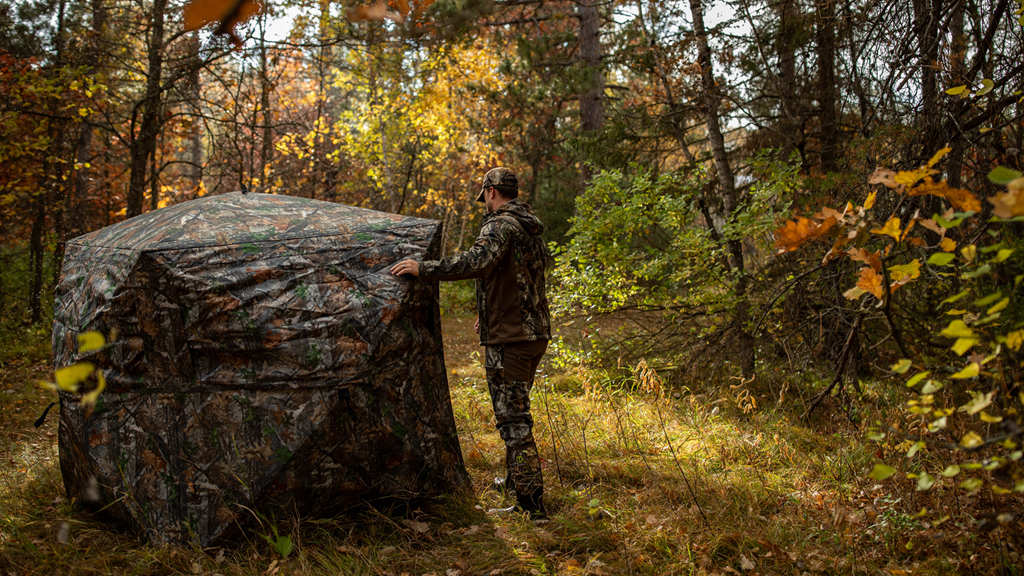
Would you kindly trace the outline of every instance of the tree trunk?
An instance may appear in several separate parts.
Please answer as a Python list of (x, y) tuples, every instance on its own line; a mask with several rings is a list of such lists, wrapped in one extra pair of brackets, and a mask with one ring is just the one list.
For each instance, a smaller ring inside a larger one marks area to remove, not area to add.
[(836, 167), (838, 136), (836, 113), (835, 48), (835, 9), (834, 0), (816, 0), (816, 46), (818, 70), (817, 87), (818, 96), (820, 131), (820, 159), (821, 167), (824, 172), (834, 171)]
[[(132, 131), (130, 143), (130, 173), (127, 203), (127, 216), (132, 217), (142, 213), (143, 204), (149, 161), (155, 153), (157, 138), (162, 124), (160, 112), (162, 102), (161, 81), (163, 58), (164, 24), (167, 0), (153, 0), (150, 18), (150, 35), (148, 45), (148, 63), (147, 78), (144, 96), (132, 116)], [(137, 133), (134, 129), (135, 120), (140, 114), (141, 109), (141, 121)]]
[(939, 45), (938, 28), (942, 10), (942, 0), (913, 0), (914, 25), (920, 51), (919, 64), (921, 71), (921, 85), (922, 105), (919, 116), (921, 143), (920, 156), (927, 158), (937, 149), (942, 146), (941, 123), (942, 116), (938, 102), (938, 81), (937, 77)]
[[(596, 0), (583, 0), (577, 4), (577, 15), (580, 21), (579, 42), (579, 58), (584, 71), (584, 80), (581, 85), (581, 91), (578, 98), (581, 117), (581, 126), (584, 137), (592, 137), (600, 131), (604, 122), (603, 95), (605, 82), (602, 67), (600, 37), (600, 16), (598, 12)], [(592, 154), (586, 153), (581, 168), (582, 188), (586, 187), (592, 176), (589, 162), (592, 158)]]
[[(65, 121), (54, 118), (49, 121), (49, 145), (46, 159), (43, 164), (43, 178), (49, 183), (36, 196), (35, 214), (30, 235), (30, 255), (32, 267), (32, 277), (30, 285), (30, 316), (32, 323), (38, 323), (42, 317), (42, 303), (44, 256), (44, 240), (46, 217), (46, 206), (50, 203), (54, 207), (52, 217), (58, 246), (54, 253), (52, 263), (55, 267), (58, 264), (63, 247), (65, 231), (63, 209), (65, 192), (64, 175), (64, 135)], [(56, 77), (61, 72), (65, 64), (64, 57), (66, 1), (60, 0), (57, 7), (57, 25), (54, 36), (54, 58), (52, 64), (52, 71)], [(58, 103), (56, 98), (51, 98), (48, 109), (57, 111)], [(58, 272), (54, 271), (54, 282)]]
[[(738, 201), (734, 175), (731, 168), (718, 116), (720, 96), (713, 72), (711, 54), (703, 18), (703, 8), (701, 0), (689, 0), (698, 50), (698, 62), (700, 66), (704, 109), (709, 141), (718, 177), (724, 213), (727, 220), (733, 220), (738, 207)], [(729, 268), (736, 279), (734, 286), (736, 298), (733, 321), (737, 331), (738, 358), (744, 377), (753, 376), (755, 359), (754, 342), (746, 326), (749, 318), (749, 303), (746, 292), (747, 281), (745, 272), (741, 238), (727, 238)]]
[(780, 125), (783, 158), (788, 159), (792, 152), (796, 150), (801, 139), (798, 134), (800, 127), (798, 116), (796, 87), (797, 83), (795, 53), (797, 42), (796, 36), (800, 31), (799, 20), (799, 9), (794, 0), (780, 0), (775, 6), (779, 23), (779, 27), (775, 42), (776, 54), (779, 66), (778, 85), (778, 93), (782, 118)]
[(150, 157), (150, 176), (149, 180), (150, 188), (150, 210), (157, 210), (159, 207), (160, 185), (160, 169), (158, 153), (158, 142), (156, 142)]
[(260, 106), (262, 126), (262, 130), (259, 177), (264, 190), (268, 189), (268, 182), (272, 165), (273, 149), (272, 114), (270, 100), (271, 92), (273, 88), (270, 79), (268, 51), (265, 39), (265, 23), (266, 17), (264, 13), (261, 17), (260, 26), (259, 47), (260, 63), (259, 71), (260, 91)]
[(201, 79), (200, 75), (201, 63), (199, 34), (196, 30), (189, 37), (188, 44), (190, 63), (188, 82), (190, 102), (193, 114), (193, 120), (190, 133), (189, 160), (191, 166), (190, 177), (193, 198), (198, 197), (202, 189), (203, 167), (203, 161), (201, 87)]
[(30, 260), (32, 275), (29, 290), (29, 297), (30, 319), (33, 324), (38, 323), (41, 319), (42, 313), (41, 300), (43, 273), (43, 231), (45, 224), (45, 212), (46, 196), (44, 191), (36, 192), (33, 221), (30, 238)]
[[(965, 2), (956, 2), (953, 7), (949, 28), (950, 38), (948, 58), (950, 62), (950, 77), (948, 85), (955, 86), (967, 83), (966, 72), (966, 61), (967, 39), (964, 33), (965, 11)], [(947, 160), (947, 180), (952, 187), (961, 187), (963, 160), (965, 149), (965, 142), (955, 134), (950, 134), (949, 139), (952, 149)], [(953, 116), (958, 117), (962, 108), (961, 102), (956, 101), (949, 104), (954, 108)]]
[(600, 17), (595, 0), (584, 0), (576, 6), (580, 23), (580, 36), (579, 41), (580, 59), (585, 71), (585, 78), (579, 98), (582, 130), (586, 134), (597, 132), (602, 128), (604, 117), (603, 105), (604, 79), (601, 60), (602, 56), (600, 41)]

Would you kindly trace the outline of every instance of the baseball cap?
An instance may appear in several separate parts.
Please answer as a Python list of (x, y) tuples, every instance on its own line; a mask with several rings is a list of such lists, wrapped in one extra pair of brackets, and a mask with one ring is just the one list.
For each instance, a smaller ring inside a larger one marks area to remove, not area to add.
[(518, 180), (516, 175), (511, 169), (503, 167), (497, 167), (490, 170), (485, 174), (481, 188), (476, 198), (476, 202), (484, 202), (484, 190), (490, 186), (495, 187), (505, 198), (514, 198), (518, 196)]

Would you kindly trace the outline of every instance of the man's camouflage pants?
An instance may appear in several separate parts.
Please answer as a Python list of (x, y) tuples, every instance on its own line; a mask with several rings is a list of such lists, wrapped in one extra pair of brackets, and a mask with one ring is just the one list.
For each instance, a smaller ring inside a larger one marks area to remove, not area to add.
[(485, 364), (488, 386), (496, 419), (497, 429), (506, 446), (506, 465), (508, 473), (508, 483), (515, 491), (518, 504), (526, 510), (534, 511), (542, 509), (543, 482), (539, 456), (532, 432), (533, 421), (530, 410), (530, 394), (536, 369), (547, 347), (547, 340), (486, 346)]

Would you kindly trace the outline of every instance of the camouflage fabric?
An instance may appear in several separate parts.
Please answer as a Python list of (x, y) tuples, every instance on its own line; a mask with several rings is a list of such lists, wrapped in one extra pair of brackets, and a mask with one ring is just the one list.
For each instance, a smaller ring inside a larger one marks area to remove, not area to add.
[(480, 234), (469, 250), (442, 260), (424, 260), (420, 266), (420, 276), (425, 279), (451, 280), (477, 277), (477, 308), (480, 319), (480, 343), (485, 346), (497, 344), (550, 339), (550, 323), (545, 283), (545, 272), (548, 255), (542, 236), (543, 225), (528, 205), (518, 200), (511, 200), (493, 212), (486, 215)]
[(533, 386), (534, 374), (547, 345), (545, 341), (486, 346), (485, 365), (488, 385), (499, 433), (506, 446), (506, 468), (508, 472), (508, 485), (515, 491), (518, 504), (524, 509), (533, 511), (542, 510), (543, 479), (539, 456), (532, 432), (533, 421), (530, 409), (530, 392)]
[[(148, 213), (69, 241), (56, 296), (53, 347), (56, 368), (85, 358), (102, 367), (108, 384), (93, 411), (81, 406), (73, 395), (62, 396), (59, 438), (61, 469), (69, 496), (92, 502), (157, 541), (211, 543), (237, 522), (252, 517), (243, 506), (268, 515), (323, 514), (378, 497), (412, 498), (445, 494), (468, 487), (451, 408), (443, 355), (436, 285), (394, 277), (387, 267), (406, 256), (429, 257), (438, 252), (441, 235), (438, 222), (287, 196), (235, 193), (206, 197)], [(76, 334), (92, 330), (118, 334), (109, 347), (81, 359), (76, 352)]]
[(480, 191), (476, 198), (476, 202), (484, 202), (484, 195), (487, 188), (492, 187), (496, 188), (506, 198), (516, 198), (518, 195), (518, 180), (516, 174), (510, 169), (503, 167), (497, 167), (490, 170), (485, 174)]

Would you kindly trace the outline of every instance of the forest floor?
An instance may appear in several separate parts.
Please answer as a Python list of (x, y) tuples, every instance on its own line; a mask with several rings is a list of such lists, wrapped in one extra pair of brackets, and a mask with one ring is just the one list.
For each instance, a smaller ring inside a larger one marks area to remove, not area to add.
[(292, 539), (295, 548), (284, 558), (260, 536), (270, 528), (256, 526), (246, 540), (230, 547), (206, 549), (152, 546), (108, 526), (67, 502), (58, 466), (56, 413), (37, 429), (32, 424), (53, 397), (34, 383), (50, 377), (48, 332), (36, 329), (5, 335), (0, 350), (0, 575), (13, 574), (343, 574), (441, 576), (537, 574), (885, 574), (1020, 573), (1019, 525), (981, 529), (966, 515), (936, 523), (915, 512), (928, 504), (911, 491), (867, 479), (878, 448), (863, 441), (863, 431), (833, 406), (823, 406), (809, 423), (799, 419), (800, 400), (789, 400), (783, 388), (772, 391), (779, 397), (752, 406), (741, 388), (723, 385), (699, 392), (665, 389), (651, 376), (609, 382), (584, 365), (555, 371), (547, 362), (533, 392), (535, 432), (543, 459), (550, 521), (537, 526), (520, 513), (501, 516), (486, 513), (504, 501), (489, 485), (503, 470), (503, 450), (493, 419), (470, 317), (447, 317), (444, 324), (446, 352), (454, 412), (475, 498), (398, 515), (371, 509), (344, 517), (292, 519), (275, 527)]

